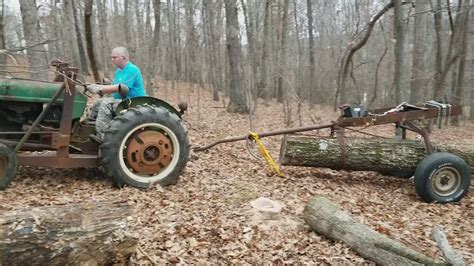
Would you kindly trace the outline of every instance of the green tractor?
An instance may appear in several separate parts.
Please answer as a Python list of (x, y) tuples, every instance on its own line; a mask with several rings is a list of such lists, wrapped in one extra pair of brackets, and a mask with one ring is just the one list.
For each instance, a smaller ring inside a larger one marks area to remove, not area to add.
[(89, 138), (90, 134), (95, 134), (95, 121), (81, 119), (86, 109), (88, 97), (76, 79), (77, 69), (59, 61), (55, 61), (51, 64), (56, 67), (56, 76), (53, 82), (39, 81), (26, 79), (6, 78), (0, 79), (0, 189), (5, 189), (14, 178), (18, 165), (61, 168), (100, 167), (120, 187), (127, 185), (139, 188), (147, 188), (157, 184), (164, 185), (175, 184), (188, 161), (190, 146), (188, 136), (181, 117), (186, 109), (186, 104), (179, 104), (179, 111), (165, 101), (151, 97), (139, 97), (122, 101), (115, 110), (115, 116), (100, 145)]

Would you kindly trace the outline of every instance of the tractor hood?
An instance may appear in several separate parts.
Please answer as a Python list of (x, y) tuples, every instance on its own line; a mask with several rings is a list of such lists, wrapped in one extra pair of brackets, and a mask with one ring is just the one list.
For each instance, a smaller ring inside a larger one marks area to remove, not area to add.
[[(0, 78), (0, 101), (30, 102), (33, 103), (46, 103), (51, 100), (55, 92), (63, 86), (63, 82), (55, 82), (41, 81), (26, 79), (19, 79), (13, 78), (9, 79), (5, 78)], [(76, 90), (76, 94), (74, 99), (73, 114), (73, 118), (77, 118), (81, 117), (87, 103), (87, 97)], [(57, 104), (62, 105), (63, 101), (63, 95), (61, 95), (56, 102)]]

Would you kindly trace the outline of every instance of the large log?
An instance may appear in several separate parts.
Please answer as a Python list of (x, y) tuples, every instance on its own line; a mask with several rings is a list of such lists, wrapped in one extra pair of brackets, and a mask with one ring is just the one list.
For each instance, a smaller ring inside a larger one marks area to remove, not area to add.
[(0, 214), (0, 265), (51, 265), (81, 265), (85, 264), (92, 265), (102, 265), (126, 261), (135, 251), (138, 241), (136, 237), (132, 236), (128, 224), (130, 209), (128, 205), (124, 203), (94, 202), (90, 203), (41, 207), (10, 211)]
[[(424, 142), (420, 141), (388, 139), (376, 138), (345, 138), (342, 140), (338, 138), (318, 138), (306, 136), (300, 136), (288, 135), (283, 138), (280, 153), (280, 162), (282, 165), (295, 166), (324, 167), (336, 170), (342, 170), (376, 171), (381, 173), (406, 174), (413, 174), (417, 166), (427, 155)], [(435, 151), (444, 151), (452, 153), (464, 159), (471, 168), (472, 173), (474, 169), (474, 150), (460, 150), (447, 146), (434, 146)]]
[(432, 265), (437, 262), (419, 252), (408, 247), (399, 242), (395, 241), (363, 224), (356, 221), (336, 204), (323, 197), (316, 197), (309, 201), (304, 210), (303, 217), (306, 222), (314, 231), (331, 239), (344, 242), (360, 255), (365, 258), (382, 265), (414, 265), (425, 264)]

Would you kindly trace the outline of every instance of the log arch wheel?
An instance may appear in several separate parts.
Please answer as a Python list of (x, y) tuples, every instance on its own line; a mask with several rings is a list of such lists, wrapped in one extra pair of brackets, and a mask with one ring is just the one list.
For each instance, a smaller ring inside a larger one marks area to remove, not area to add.
[(420, 162), (416, 169), (414, 178), (416, 193), (426, 202), (433, 202), (446, 203), (459, 201), (461, 199), (467, 194), (469, 189), (471, 176), (470, 169), (466, 162), (461, 158), (453, 154), (445, 152), (438, 152), (430, 155)]
[(13, 179), (16, 173), (17, 169), (17, 160), (15, 152), (8, 146), (3, 143), (0, 143), (0, 190), (7, 188)]

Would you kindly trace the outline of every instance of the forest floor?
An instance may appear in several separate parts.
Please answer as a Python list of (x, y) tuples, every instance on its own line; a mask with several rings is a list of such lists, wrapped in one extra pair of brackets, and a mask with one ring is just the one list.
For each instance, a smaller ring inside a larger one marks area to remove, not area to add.
[[(142, 251), (137, 252), (132, 259), (137, 264), (164, 263), (214, 264), (219, 263), (255, 264), (268, 263), (339, 264), (370, 263), (359, 256), (345, 244), (333, 241), (311, 231), (302, 218), (302, 213), (307, 201), (316, 195), (322, 195), (339, 204), (358, 220), (387, 235), (434, 258), (443, 259), (431, 235), (432, 227), (441, 226), (453, 247), (462, 254), (469, 263), (474, 263), (474, 195), (473, 191), (458, 203), (441, 205), (423, 203), (417, 196), (412, 179), (402, 179), (371, 172), (358, 172), (336, 171), (320, 168), (282, 167), (284, 177), (269, 176), (264, 162), (249, 155), (244, 141), (219, 145), (205, 152), (191, 152), (189, 163), (177, 184), (169, 187), (157, 187), (146, 190), (130, 188), (119, 189), (99, 171), (91, 171), (87, 169), (65, 170), (25, 167), (20, 168), (14, 181), (7, 190), (0, 192), (1, 211), (26, 207), (86, 202), (92, 200), (127, 200), (133, 209), (133, 223)], [(184, 117), (192, 145), (199, 146), (230, 136), (239, 136), (247, 134), (249, 127), (249, 116), (225, 112), (222, 102), (213, 102), (209, 92), (195, 90), (191, 92), (185, 85), (180, 93), (164, 93), (161, 88), (158, 95), (176, 105), (180, 99), (188, 100), (189, 108)], [(254, 131), (261, 132), (284, 128), (284, 118), (282, 105), (274, 101), (258, 103), (257, 114), (253, 117)], [(436, 142), (444, 142), (474, 149), (474, 123), (463, 122), (463, 127), (448, 127), (434, 132), (432, 136)], [(284, 205), (280, 218), (275, 220), (261, 220), (253, 211), (249, 202), (259, 197), (267, 197)], [(317, 123), (323, 124), (337, 118), (338, 114), (333, 112), (330, 107), (317, 106), (313, 111), (305, 107), (302, 113), (304, 125), (311, 125), (310, 115)], [(277, 159), (282, 136), (262, 139), (273, 158)], [(393, 136), (393, 126), (383, 126), (364, 130), (386, 136)], [(293, 118), (297, 117), (293, 107)], [(325, 130), (318, 134), (329, 134)], [(298, 126), (298, 121), (290, 126)]]

